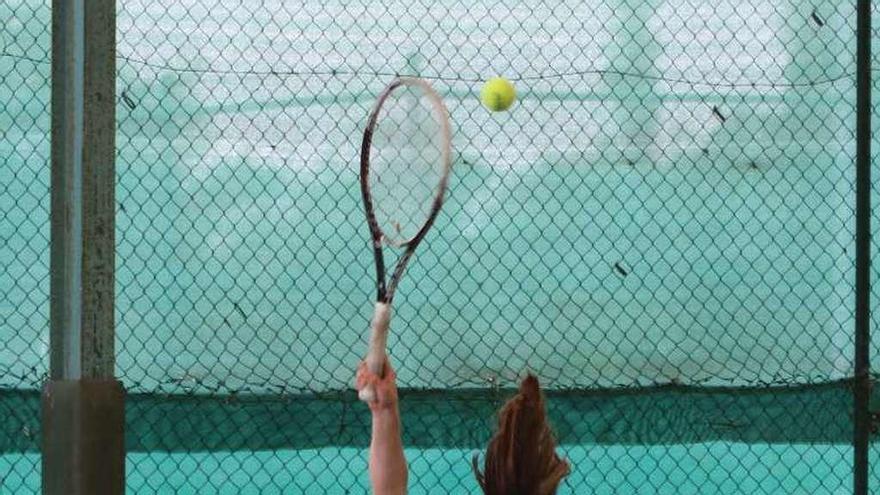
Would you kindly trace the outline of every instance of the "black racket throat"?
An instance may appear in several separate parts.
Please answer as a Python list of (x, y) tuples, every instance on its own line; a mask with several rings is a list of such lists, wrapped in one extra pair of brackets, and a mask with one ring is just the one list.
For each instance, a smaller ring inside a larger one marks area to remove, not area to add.
[(406, 267), (414, 252), (418, 242), (413, 242), (408, 244), (406, 250), (401, 256), (390, 278), (386, 284), (386, 271), (383, 252), (381, 246), (374, 248), (374, 254), (376, 266), (377, 282), (377, 302), (382, 302), (388, 304), (392, 302), (395, 293), (399, 282)]

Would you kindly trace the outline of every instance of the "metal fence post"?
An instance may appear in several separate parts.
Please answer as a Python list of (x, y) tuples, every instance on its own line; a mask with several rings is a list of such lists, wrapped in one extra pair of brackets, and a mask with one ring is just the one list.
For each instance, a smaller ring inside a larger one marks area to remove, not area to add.
[(115, 2), (111, 0), (54, 0), (52, 14), (51, 188), (50, 321), (50, 380), (44, 385), (42, 401), (42, 488), (44, 494), (122, 494), (124, 489), (124, 396), (121, 383), (114, 379), (114, 361), (115, 165)]

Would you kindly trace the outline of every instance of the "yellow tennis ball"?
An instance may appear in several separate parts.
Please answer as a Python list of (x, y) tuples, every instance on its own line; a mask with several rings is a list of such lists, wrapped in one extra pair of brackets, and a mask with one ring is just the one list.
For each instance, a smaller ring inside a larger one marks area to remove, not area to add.
[(481, 90), (480, 97), (484, 106), (494, 112), (507, 110), (514, 102), (516, 98), (516, 92), (512, 83), (505, 79), (500, 77), (494, 77), (485, 82)]

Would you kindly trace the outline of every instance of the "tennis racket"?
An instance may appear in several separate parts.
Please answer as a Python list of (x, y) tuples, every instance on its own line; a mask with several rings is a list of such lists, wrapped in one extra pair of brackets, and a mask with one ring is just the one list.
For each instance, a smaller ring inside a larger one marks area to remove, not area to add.
[[(451, 166), (451, 134), (447, 110), (440, 97), (428, 83), (422, 79), (401, 77), (394, 80), (381, 92), (370, 114), (363, 137), (360, 161), (360, 182), (367, 223), (370, 231), (377, 275), (377, 299), (371, 324), (368, 350), (365, 361), (370, 371), (381, 376), (387, 358), (386, 349), (393, 297), (408, 262), (432, 225), (442, 205)], [(387, 283), (383, 250), (386, 246), (400, 253), (395, 267)], [(366, 402), (375, 401), (375, 392), (370, 385), (359, 391), (359, 398)]]

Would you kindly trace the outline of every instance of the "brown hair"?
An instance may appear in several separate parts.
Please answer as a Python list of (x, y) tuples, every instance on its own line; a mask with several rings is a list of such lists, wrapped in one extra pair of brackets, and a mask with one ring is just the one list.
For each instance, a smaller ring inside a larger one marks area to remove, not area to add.
[(475, 475), (485, 495), (551, 495), (555, 493), (560, 482), (570, 471), (568, 464), (555, 453), (555, 440), (547, 422), (543, 397), (536, 377), (528, 375), (522, 382), (518, 393), (503, 406), (499, 414), (498, 430), (487, 446), (484, 472), (480, 472), (478, 465), (478, 455), (474, 456), (472, 463)]

